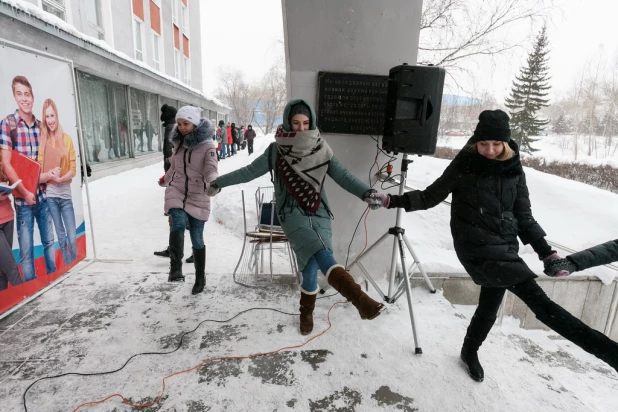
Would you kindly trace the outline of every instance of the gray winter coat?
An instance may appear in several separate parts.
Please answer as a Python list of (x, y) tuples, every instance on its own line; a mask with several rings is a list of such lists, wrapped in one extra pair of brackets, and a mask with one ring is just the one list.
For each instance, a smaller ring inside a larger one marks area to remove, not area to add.
[[(296, 255), (300, 271), (304, 268), (310, 258), (319, 251), (325, 248), (332, 252), (332, 239), (331, 220), (326, 193), (322, 191), (322, 200), (318, 210), (314, 215), (309, 215), (299, 207), (284, 207), (287, 189), (280, 181), (275, 164), (277, 153), (276, 144), (271, 144), (264, 153), (247, 166), (217, 178), (216, 182), (220, 188), (248, 182), (265, 174), (272, 170), (274, 174), (275, 184), (276, 209), (281, 226), (291, 245)], [(348, 172), (342, 164), (333, 155), (326, 173), (341, 187), (361, 200), (370, 187)], [(268, 164), (270, 158), (270, 169)]]
[(194, 130), (183, 138), (175, 128), (172, 140), (174, 147), (174, 152), (170, 159), (170, 168), (166, 173), (164, 181), (167, 186), (165, 193), (165, 200), (164, 209), (167, 214), (172, 207), (182, 209), (193, 218), (204, 221), (208, 220), (210, 212), (210, 199), (205, 192), (207, 185), (216, 179), (218, 174), (218, 166), (214, 136), (215, 130), (209, 120), (201, 119), (200, 124)]

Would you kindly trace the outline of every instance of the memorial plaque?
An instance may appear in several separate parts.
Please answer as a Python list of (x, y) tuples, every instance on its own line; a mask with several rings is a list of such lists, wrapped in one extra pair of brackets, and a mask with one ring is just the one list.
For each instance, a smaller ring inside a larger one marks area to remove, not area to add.
[(318, 72), (318, 102), (317, 125), (323, 133), (374, 135), (382, 135), (384, 127), (384, 118), (388, 88), (388, 76), (371, 75), (348, 73)]

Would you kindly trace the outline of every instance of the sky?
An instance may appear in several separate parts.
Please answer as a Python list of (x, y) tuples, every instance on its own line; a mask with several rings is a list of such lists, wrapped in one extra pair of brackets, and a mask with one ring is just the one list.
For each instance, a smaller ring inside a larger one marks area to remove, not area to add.
[[(202, 20), (213, 23), (201, 25), (204, 51), (204, 92), (212, 93), (216, 92), (217, 75), (220, 67), (231, 67), (241, 70), (249, 81), (259, 79), (276, 60), (278, 44), (284, 39), (281, 9), (281, 0), (229, 0), (222, 2), (211, 0), (202, 0)], [(553, 98), (565, 92), (587, 63), (599, 56), (601, 46), (606, 57), (618, 52), (618, 37), (615, 30), (618, 3), (605, 0), (564, 0), (560, 11), (556, 12), (548, 26), (550, 46), (550, 73)], [(471, 82), (459, 80), (466, 90), (458, 93), (469, 94), (469, 90), (489, 90), (500, 101), (508, 94), (514, 77), (525, 62), (537, 30), (526, 24), (519, 28), (518, 36), (529, 34), (531, 40), (515, 54), (492, 63), (482, 62), (477, 72), (481, 82), (473, 86)], [(222, 35), (221, 28), (223, 23), (226, 27)], [(231, 31), (231, 19), (235, 27)]]

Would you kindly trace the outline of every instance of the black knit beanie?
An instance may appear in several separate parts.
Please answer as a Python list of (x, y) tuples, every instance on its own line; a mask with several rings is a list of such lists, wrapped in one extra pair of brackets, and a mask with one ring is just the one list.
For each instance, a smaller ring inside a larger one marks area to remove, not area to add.
[(176, 112), (177, 114), (177, 109), (172, 106), (170, 106), (166, 104), (164, 104), (161, 108), (161, 113), (160, 120), (163, 122), (167, 122), (171, 120), (175, 120)]
[(485, 140), (492, 140), (508, 142), (510, 139), (511, 133), (509, 125), (509, 116), (504, 111), (497, 109), (499, 110), (486, 110), (480, 113), (479, 117), (479, 121), (473, 134), (471, 142), (474, 143)]
[(218, 127), (223, 127), (225, 125), (225, 121), (224, 120), (220, 120), (218, 124), (220, 126)]
[(312, 119), (311, 118), (311, 111), (309, 107), (305, 104), (302, 102), (298, 102), (300, 103), (295, 104), (290, 108), (290, 112), (288, 117), (288, 121), (291, 125), (291, 120), (295, 115), (300, 114), (307, 116), (311, 123)]

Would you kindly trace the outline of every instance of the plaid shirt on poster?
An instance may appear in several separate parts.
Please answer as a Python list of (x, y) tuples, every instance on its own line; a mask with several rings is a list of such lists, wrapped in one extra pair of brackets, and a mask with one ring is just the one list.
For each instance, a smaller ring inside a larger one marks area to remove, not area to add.
[[(39, 121), (33, 116), (34, 122), (32, 126), (27, 125), (26, 121), (19, 116), (18, 111), (14, 112), (17, 127), (16, 141), (12, 142), (11, 137), (9, 121), (6, 117), (0, 121), (0, 149), (5, 150), (15, 150), (24, 155), (34, 160), (37, 159), (39, 149), (40, 127)], [(45, 196), (40, 184), (37, 193), (37, 202), (40, 203), (45, 200)], [(18, 206), (27, 206), (25, 200), (16, 198), (14, 203)]]

